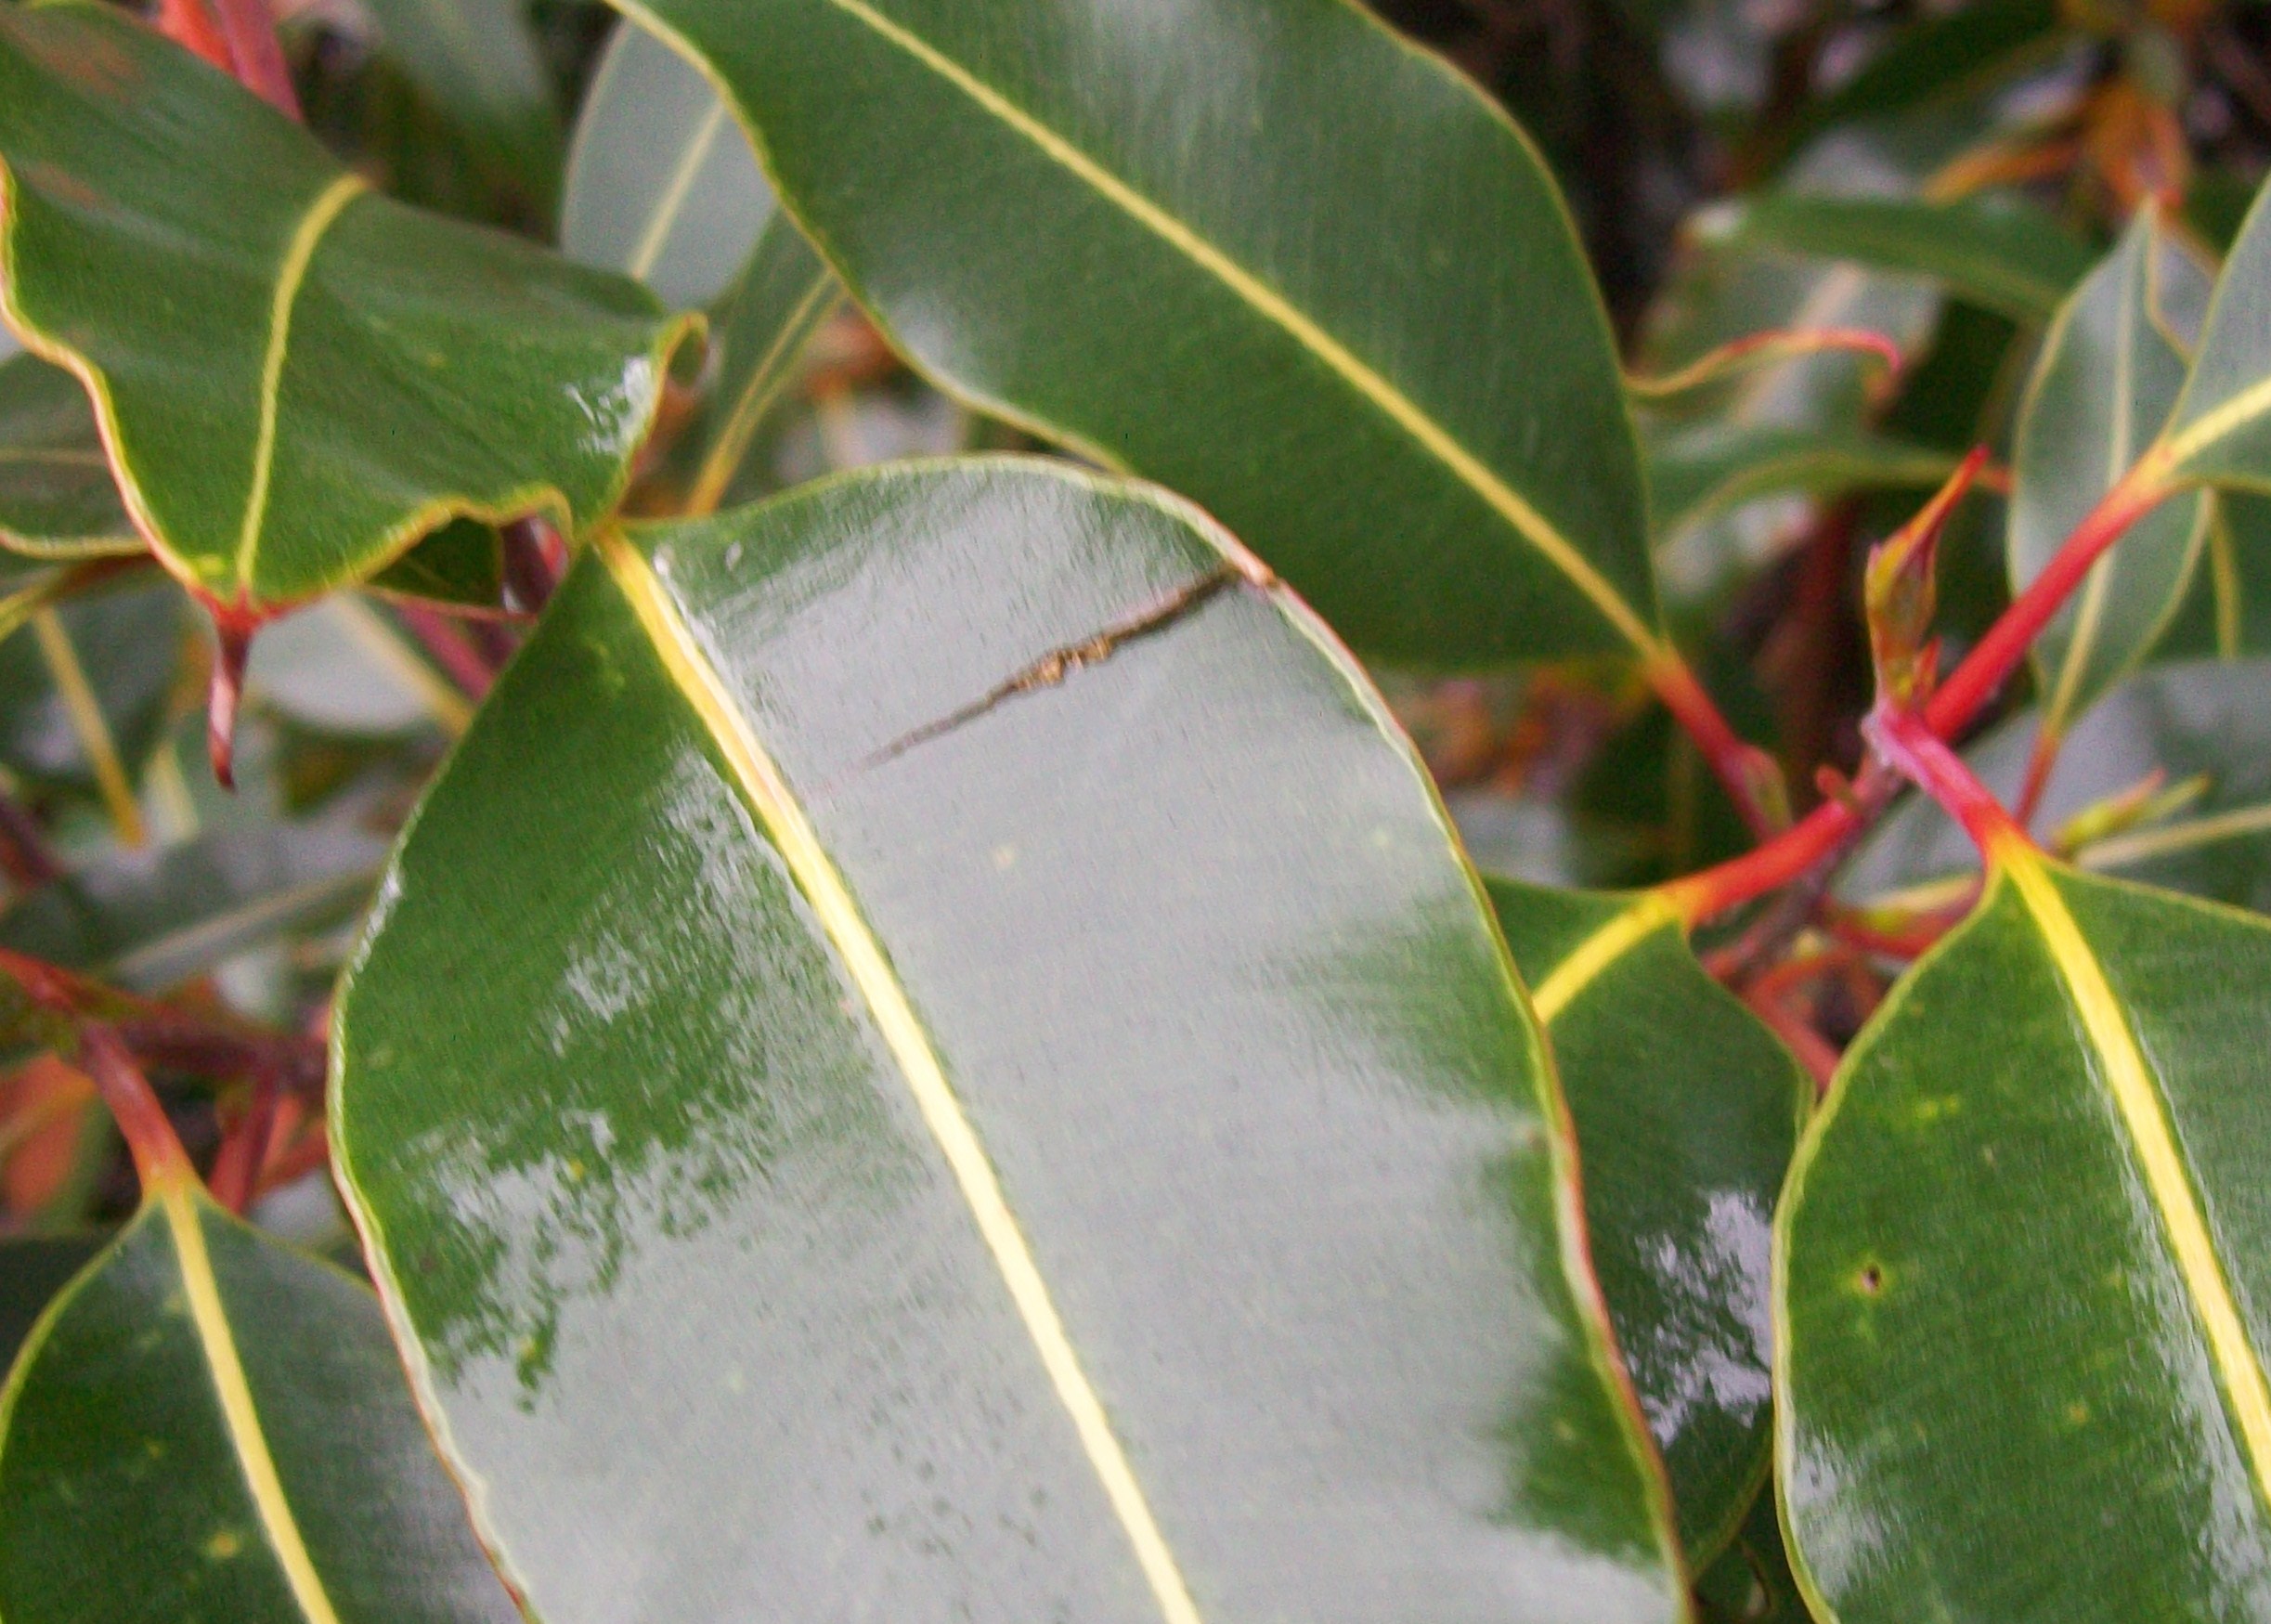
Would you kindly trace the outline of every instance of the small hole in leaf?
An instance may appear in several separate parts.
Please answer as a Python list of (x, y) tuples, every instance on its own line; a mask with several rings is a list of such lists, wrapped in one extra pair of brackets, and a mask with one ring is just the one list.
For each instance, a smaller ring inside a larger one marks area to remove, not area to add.
[(1858, 1277), (1858, 1282), (1863, 1294), (1875, 1295), (1881, 1291), (1883, 1284), (1883, 1274), (1881, 1268), (1874, 1263), (1862, 1267)]

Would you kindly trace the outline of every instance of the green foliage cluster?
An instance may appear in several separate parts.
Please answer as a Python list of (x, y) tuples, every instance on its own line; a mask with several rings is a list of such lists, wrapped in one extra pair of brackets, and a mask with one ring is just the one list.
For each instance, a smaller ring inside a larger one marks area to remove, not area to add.
[(330, 1624), (830, 1618), (1597, 1624), (2271, 1618), (2271, 205), (2254, 198), (2271, 132), (2262, 13), (2202, 1), (1753, 6), (1695, 0), (370, 0), (362, 6), (0, 1), (0, 1619)]

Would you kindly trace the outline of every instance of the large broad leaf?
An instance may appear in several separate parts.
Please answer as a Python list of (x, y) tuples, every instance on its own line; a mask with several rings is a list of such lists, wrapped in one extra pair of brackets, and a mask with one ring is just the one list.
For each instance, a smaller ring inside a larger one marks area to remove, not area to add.
[(2090, 267), (2093, 256), (2088, 245), (2047, 214), (2014, 199), (1985, 197), (1948, 203), (1901, 197), (1832, 197), (1787, 191), (1758, 198), (1743, 209), (1740, 230), (1750, 240), (1894, 271), (1928, 276), (1992, 310), (2024, 320), (2046, 320)]
[[(2150, 207), (2139, 211), (2117, 246), (2062, 307), (2046, 334), (2017, 428), (2007, 555), (2014, 589), (2023, 588), (2043, 571), (2073, 531), (2155, 439), (2182, 390), (2210, 292), (2212, 273), (2163, 228)], [(2137, 522), (2090, 573), (2078, 594), (2034, 644), (2049, 727), (2055, 734), (2145, 657), (2171, 621), (2187, 585), (2212, 517), (2212, 498), (2200, 492), (2161, 504)]]
[(1925, 1618), (2092, 1621), (2253, 1619), (2271, 1611), (2271, 1397), (2262, 1351), (2271, 1345), (2271, 1227), (2264, 1196), (2271, 1103), (2262, 1085), (2271, 1033), (2271, 925), (2254, 916), (2064, 869), (2015, 847), (2000, 852), (1984, 902), (1899, 986), (1855, 1046), (1798, 1153), (1778, 1223), (1778, 1471), (1799, 1571), (1823, 1617), (1856, 1624)]
[(1700, 1567), (1731, 1539), (1766, 1473), (1771, 1431), (1769, 1244), (1773, 1207), (1811, 1089), (1791, 1056), (1762, 1024), (1704, 971), (1688, 948), (1681, 918), (1656, 896), (1557, 891), (1492, 877), (1488, 893), (1549, 1035), (1579, 1142), (1590, 1250), (1634, 1386), (1669, 1474), (1684, 1543)]
[[(2048, 781), (2035, 824), (2039, 832), (2054, 832), (2087, 809), (2135, 789), (2158, 771), (2170, 787), (2197, 786), (2197, 791), (2167, 818), (2093, 842), (2079, 854), (2082, 864), (2259, 911), (2271, 911), (2271, 659), (2185, 662), (2149, 669), (2119, 687), (2074, 725)], [(1901, 806), (1874, 832), (1840, 888), (1857, 901), (1962, 872), (1978, 864), (1968, 838), (1928, 800), (1917, 796)], [(2040, 714), (2031, 710), (2008, 721), (1965, 750), (1971, 768), (2005, 799), (2016, 799), (2033, 752)]]
[(32, 355), (18, 353), (0, 364), (0, 546), (34, 558), (69, 559), (138, 552), (144, 548), (118, 494), (86, 392), (69, 372)]
[(0, 308), (31, 347), (79, 373), (92, 391), (130, 511), (173, 570), (214, 605), (253, 615), (373, 572), (455, 514), (500, 519), (548, 509), (565, 528), (578, 529), (610, 510), (658, 402), (666, 357), (681, 331), (642, 290), (492, 233), (433, 218), (370, 194), (297, 126), (208, 66), (109, 7), (0, 8), (0, 199), (8, 269)]
[(2195, 364), (2168, 427), (2163, 448), (2175, 477), (2271, 489), (2271, 208), (2265, 202), (2267, 190), (2257, 195), (2216, 282)]
[(1475, 88), (1343, 0), (1192, 0), (1171, 19), (1112, 0), (623, 0), (626, 8), (707, 61), (747, 119), (785, 200), (887, 331), (919, 366), (984, 409), (1184, 490), (1219, 514), (1366, 652), (1439, 665), (1658, 644), (1636, 452), (1605, 316), (1561, 200), (1532, 146)]
[(386, 48), (411, 78), (434, 98), (482, 162), (512, 181), (530, 205), (546, 211), (559, 186), (564, 133), (548, 71), (526, 20), (525, 0), (365, 0), (383, 32)]
[(0, 1402), (0, 1608), (13, 1624), (99, 1618), (123, 1624), (178, 1624), (194, 1619), (318, 1624), (502, 1624), (519, 1614), (484, 1557), (411, 1405), (377, 1304), (359, 1281), (260, 1235), (179, 1180), (157, 1186), (138, 1215), (48, 1309), (22, 1350)]
[(1500, 942), (1414, 754), (1319, 625), (1194, 509), (1053, 465), (1006, 461), (863, 474), (713, 521), (609, 538), (571, 577), (424, 804), (388, 878), (337, 1024), (333, 1118), (341, 1173), (437, 1428), (472, 1481), (493, 1550), (548, 1621), (755, 1618), (1206, 1619), (1663, 1620), (1682, 1611), (1669, 1514), (1582, 1256), (1564, 1111)]
[(1827, 94), (1810, 97), (1797, 110), (1784, 141), (1793, 144), (1812, 134), (1851, 121), (1871, 120), (1979, 93), (2040, 60), (2069, 38), (2066, 14), (2057, 0), (1980, 0), (1948, 13), (1925, 15), (1890, 25), (1888, 42), (1855, 72)]

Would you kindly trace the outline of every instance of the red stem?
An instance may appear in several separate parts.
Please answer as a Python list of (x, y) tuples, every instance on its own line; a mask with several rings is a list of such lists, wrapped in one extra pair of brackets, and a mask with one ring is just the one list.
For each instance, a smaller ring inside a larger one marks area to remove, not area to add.
[[(2163, 457), (2148, 452), (2078, 526), (2048, 565), (2005, 611), (1923, 708), (1922, 721), (1943, 742), (1961, 734), (1999, 691), (2040, 632), (2100, 557), (2133, 524), (2168, 493)], [(1662, 887), (1661, 893), (1692, 923), (1743, 904), (1800, 877), (1843, 847), (1888, 799), (1896, 783), (1888, 776), (1864, 773), (1850, 800), (1827, 800), (1790, 829), (1757, 851)]]
[(476, 701), (484, 697), (495, 681), (496, 669), (477, 647), (445, 616), (422, 604), (402, 603), (396, 605), (396, 615), (431, 657), (469, 697)]
[(1699, 749), (1756, 838), (1768, 841), (1780, 833), (1783, 825), (1769, 814), (1758, 795), (1762, 784), (1776, 769), (1771, 758), (1738, 736), (1684, 661), (1668, 647), (1644, 663), (1645, 679)]
[(160, 32), (224, 72), (234, 72), (234, 63), (228, 47), (203, 0), (160, 0), (157, 23)]
[(267, 0), (215, 0), (221, 32), (227, 42), (236, 78), (296, 122), (303, 118), (298, 99), (276, 32), (274, 18)]
[(1863, 721), (1863, 734), (1881, 759), (1922, 789), (1960, 823), (1983, 852), (1992, 846), (2023, 837), (2010, 814), (1946, 743), (1914, 714), (1881, 706)]
[(197, 1175), (157, 1097), (118, 1035), (104, 1024), (89, 1022), (81, 1029), (81, 1059), (126, 1140), (146, 1195), (171, 1186), (194, 1185)]

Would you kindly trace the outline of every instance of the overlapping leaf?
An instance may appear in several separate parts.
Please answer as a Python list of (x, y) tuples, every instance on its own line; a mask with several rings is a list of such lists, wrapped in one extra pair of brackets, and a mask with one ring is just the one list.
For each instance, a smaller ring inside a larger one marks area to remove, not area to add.
[(2165, 451), (2176, 477), (2263, 489), (2271, 487), (2271, 211), (2260, 190), (2218, 277), (2195, 363), (2168, 426)]
[(86, 392), (70, 373), (32, 355), (18, 353), (0, 362), (0, 545), (25, 555), (49, 559), (71, 559), (137, 552), (144, 548), (117, 492)]
[[(2094, 840), (2078, 854), (2083, 865), (2260, 911), (2271, 910), (2271, 715), (2262, 699), (2271, 682), (2271, 660), (2193, 661), (2153, 667), (2118, 687), (2076, 723), (2048, 781), (2035, 825), (2045, 838), (2091, 808), (2135, 790), (2156, 773), (2179, 801), (2165, 817)], [(1917, 797), (1896, 810), (1872, 836), (1841, 885), (1850, 898), (1862, 900), (1935, 881), (1977, 866), (1968, 840), (1929, 801)], [(2038, 711), (2016, 716), (1966, 749), (1966, 762), (2006, 799), (2018, 794), (2039, 732)]]
[(1641, 479), (1608, 325), (1563, 204), (1537, 152), (1478, 91), (1343, 0), (1199, 0), (1161, 19), (1110, 0), (807, 0), (753, 7), (735, 0), (627, 0), (626, 8), (705, 59), (756, 132), (774, 181), (853, 291), (916, 363), (980, 406), (1183, 490), (1218, 513), (1365, 651), (1444, 666), (1584, 650), (1658, 648)]
[(483, 1495), (484, 1527), (533, 1608), (550, 1621), (814, 1617), (1362, 1620), (1406, 1615), (1604, 1624), (1682, 1615), (1676, 1542), (1639, 1416), (1612, 1375), (1604, 1315), (1578, 1252), (1565, 1124), (1541, 1040), (1425, 774), (1369, 687), (1315, 621), (1194, 509), (1056, 465), (1007, 461), (858, 474), (712, 521), (610, 537), (572, 575), (428, 799), (391, 873), (340, 1013), (332, 1119), (341, 1170), (435, 1420)]
[(559, 188), (564, 133), (548, 71), (529, 29), (523, 0), (367, 0), (390, 53), (439, 106), (484, 162), (512, 180), (528, 203), (544, 212)]
[(19, 1355), (0, 1404), (0, 1606), (13, 1624), (101, 1618), (123, 1624), (175, 1624), (197, 1618), (327, 1624), (501, 1624), (520, 1615), (485, 1559), (410, 1403), (377, 1305), (358, 1281), (269, 1240), (178, 1183), (162, 1189), (48, 1308)]
[(1945, 202), (1905, 197), (1836, 197), (1792, 191), (1770, 194), (1744, 206), (1740, 231), (1753, 241), (1934, 279), (1965, 296), (2020, 320), (2046, 320), (2091, 266), (2089, 246), (2047, 214), (2013, 198), (1985, 197)]
[(581, 260), (637, 276), (675, 305), (710, 305), (714, 322), (702, 405), (672, 442), (670, 463), (676, 512), (712, 513), (735, 485), (761, 423), (791, 379), (805, 343), (840, 302), (841, 286), (777, 203), (734, 113), (692, 63), (628, 18), (612, 38), (587, 97), (571, 159), (562, 237), (566, 251)]
[(1687, 1550), (1700, 1568), (1729, 1541), (1767, 1469), (1771, 1423), (1769, 1240), (1773, 1209), (1810, 1088), (1788, 1051), (1696, 963), (1676, 914), (1655, 896), (1560, 891), (1492, 877), (1489, 895), (1550, 1038), (1579, 1143), (1590, 1250), (1633, 1384), (1667, 1466)]
[[(2007, 559), (2015, 591), (2039, 576), (2072, 532), (2156, 439), (2185, 383), (2212, 284), (2212, 273), (2165, 231), (2154, 210), (2141, 209), (2113, 252), (2074, 292), (2047, 332), (2017, 427)], [(2188, 584), (2213, 516), (2213, 498), (2201, 491), (2164, 502), (2136, 522), (2117, 547), (2098, 562), (2075, 597), (2033, 646), (2046, 702), (2045, 723), (2055, 734), (2145, 657), (2166, 629)]]
[(1778, 1471), (1799, 1572), (1822, 1616), (1854, 1624), (1938, 1617), (2094, 1621), (2257, 1618), (2271, 1606), (2271, 1395), (2264, 1368), (2271, 1247), (2261, 1194), (2271, 1122), (2262, 1067), (2271, 1041), (2271, 926), (2254, 916), (2077, 873), (2008, 848), (1976, 914), (1914, 969), (1855, 1045), (1799, 1152), (1778, 1223)]
[(216, 606), (251, 617), (372, 573), (455, 514), (500, 519), (539, 509), (577, 530), (610, 510), (658, 402), (665, 359), (681, 331), (642, 291), (494, 234), (429, 217), (372, 195), (297, 127), (212, 69), (109, 7), (66, 5), (0, 11), (0, 175), (8, 272), (0, 307), (30, 346), (80, 373), (92, 391), (129, 510), (172, 569)]

